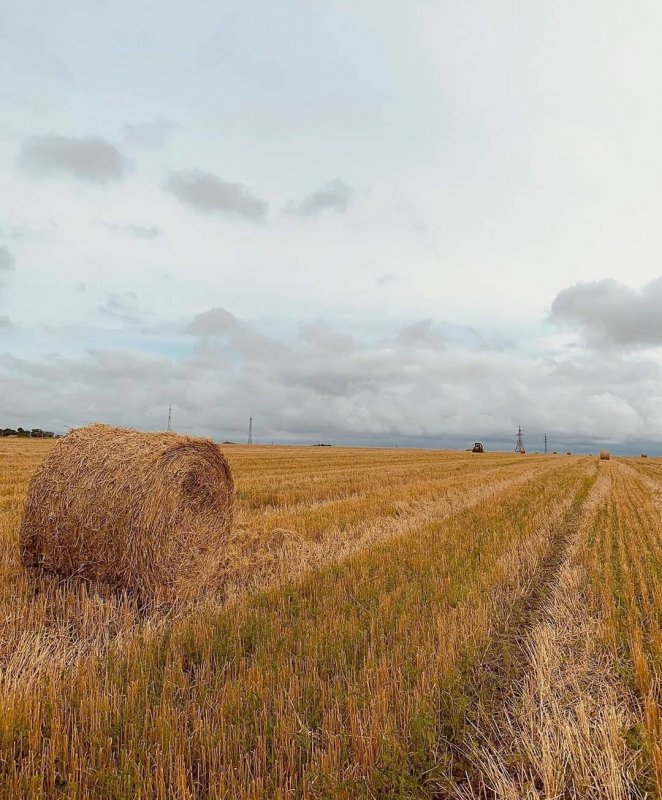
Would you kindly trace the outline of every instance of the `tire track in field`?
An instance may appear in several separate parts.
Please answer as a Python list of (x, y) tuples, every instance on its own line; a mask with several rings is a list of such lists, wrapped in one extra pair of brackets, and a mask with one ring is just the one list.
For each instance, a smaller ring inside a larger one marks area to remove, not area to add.
[(359, 526), (342, 531), (330, 529), (317, 539), (307, 539), (293, 530), (277, 529), (267, 533), (263, 530), (241, 530), (229, 545), (223, 592), (226, 600), (233, 600), (250, 593), (301, 577), (312, 569), (343, 560), (366, 548), (385, 541), (394, 536), (410, 534), (425, 524), (445, 519), (473, 508), (487, 500), (495, 500), (511, 491), (542, 476), (566, 468), (568, 462), (556, 461), (525, 467), (523, 472), (464, 491), (459, 489), (446, 493), (441, 499), (416, 502), (404, 513), (381, 516), (362, 522)]
[(630, 800), (641, 796), (636, 788), (633, 761), (623, 742), (623, 732), (635, 721), (633, 696), (615, 673), (611, 658), (598, 641), (599, 619), (591, 607), (587, 589), (588, 575), (581, 558), (582, 537), (611, 489), (611, 466), (601, 466), (596, 482), (583, 500), (570, 506), (548, 540), (529, 581), (529, 588), (504, 616), (483, 660), (470, 674), (468, 692), (473, 701), (458, 742), (450, 743), (457, 759), (449, 790), (437, 796), (465, 800), (533, 800), (557, 798), (565, 800)]

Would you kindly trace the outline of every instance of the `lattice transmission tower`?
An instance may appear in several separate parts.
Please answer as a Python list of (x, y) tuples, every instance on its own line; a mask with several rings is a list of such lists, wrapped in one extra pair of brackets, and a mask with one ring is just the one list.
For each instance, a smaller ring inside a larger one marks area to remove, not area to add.
[(250, 416), (249, 421), (248, 437), (247, 442), (248, 445), (252, 445), (253, 443), (252, 426), (252, 416)]
[(519, 453), (525, 453), (524, 440), (524, 436), (520, 425), (518, 431), (516, 438), (516, 442), (515, 451)]

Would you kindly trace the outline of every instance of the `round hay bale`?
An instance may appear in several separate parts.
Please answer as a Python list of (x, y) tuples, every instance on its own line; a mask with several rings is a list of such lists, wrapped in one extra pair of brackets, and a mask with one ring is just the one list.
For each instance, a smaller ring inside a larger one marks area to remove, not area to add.
[(607, 450), (601, 450), (600, 453), (600, 457), (599, 455), (600, 460), (610, 460), (610, 452)]
[(57, 442), (31, 480), (20, 530), (20, 547), (24, 563), (69, 577), (77, 576), (106, 583), (149, 599), (169, 600), (197, 596), (217, 578), (232, 521), (234, 488), (231, 470), (219, 447), (213, 441), (166, 433), (146, 433), (98, 424), (73, 430)]

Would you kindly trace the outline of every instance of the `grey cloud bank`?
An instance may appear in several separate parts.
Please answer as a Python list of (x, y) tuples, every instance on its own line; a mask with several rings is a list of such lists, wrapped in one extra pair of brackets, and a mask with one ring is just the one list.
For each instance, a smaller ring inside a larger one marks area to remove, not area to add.
[(640, 290), (636, 290), (614, 280), (604, 280), (587, 283), (579, 283), (560, 292), (554, 300), (551, 307), (552, 318), (562, 324), (566, 324), (580, 329), (589, 345), (598, 347), (619, 346), (625, 347), (662, 345), (662, 277), (647, 284)]
[(65, 175), (88, 182), (103, 185), (123, 179), (128, 170), (128, 162), (115, 146), (102, 137), (92, 136), (81, 138), (71, 138), (54, 135), (31, 137), (23, 143), (20, 151), (18, 163), (28, 173), (37, 176)]
[(262, 221), (266, 215), (269, 206), (265, 201), (252, 194), (243, 184), (228, 182), (210, 173), (199, 170), (183, 170), (170, 172), (165, 188), (174, 195), (183, 203), (199, 211), (210, 213), (219, 213), (227, 215), (235, 215), (249, 221)]
[[(8, 400), (7, 412), (10, 423), (47, 424), (52, 427), (100, 420), (162, 430), (165, 408), (172, 402), (179, 430), (237, 439), (242, 435), (248, 415), (252, 413), (263, 440), (305, 441), (318, 439), (369, 444), (413, 443), (426, 446), (463, 445), (477, 439), (505, 443), (520, 423), (528, 432), (545, 431), (564, 447), (597, 447), (600, 443), (636, 441), (645, 434), (662, 443), (662, 423), (658, 411), (662, 401), (662, 369), (656, 362), (640, 357), (576, 353), (569, 358), (551, 354), (534, 359), (519, 351), (487, 354), (471, 347), (431, 348), (426, 338), (435, 325), (426, 319), (377, 340), (358, 337), (321, 319), (301, 324), (294, 339), (276, 337), (220, 306), (196, 315), (180, 332), (192, 344), (177, 357), (144, 352), (99, 349), (79, 357), (57, 357), (44, 360), (0, 357), (0, 389)], [(136, 298), (108, 296), (103, 313), (131, 323), (136, 315)], [(53, 385), (67, 385), (67, 392), (53, 396)], [(416, 336), (400, 335), (413, 328)]]
[(355, 349), (357, 345), (355, 338), (350, 334), (338, 332), (330, 325), (322, 319), (318, 319), (311, 322), (302, 324), (299, 329), (299, 339), (311, 346), (334, 353), (346, 353)]

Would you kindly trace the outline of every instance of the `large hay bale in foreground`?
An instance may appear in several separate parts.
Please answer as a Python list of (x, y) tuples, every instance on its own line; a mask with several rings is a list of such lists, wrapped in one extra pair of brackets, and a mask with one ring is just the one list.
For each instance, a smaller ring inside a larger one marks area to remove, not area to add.
[(601, 450), (599, 456), (600, 460), (610, 460), (610, 452), (607, 450)]
[(217, 577), (232, 520), (233, 482), (230, 467), (215, 442), (167, 433), (146, 433), (99, 424), (74, 430), (58, 441), (31, 480), (20, 532), (20, 545), (24, 563), (69, 577), (76, 576), (101, 581), (147, 598), (170, 600), (179, 597), (189, 598), (199, 594)]

